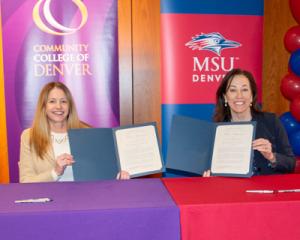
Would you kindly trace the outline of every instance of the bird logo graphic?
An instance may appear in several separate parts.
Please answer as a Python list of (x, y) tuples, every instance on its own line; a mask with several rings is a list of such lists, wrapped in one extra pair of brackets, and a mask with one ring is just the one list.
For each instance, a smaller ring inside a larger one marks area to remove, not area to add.
[(230, 40), (224, 38), (220, 33), (216, 32), (211, 32), (213, 33), (202, 33), (199, 35), (194, 36), (191, 41), (188, 42), (184, 45), (194, 50), (207, 50), (213, 52), (219, 56), (221, 55), (221, 51), (228, 48), (237, 48), (241, 46), (241, 44), (237, 42)]

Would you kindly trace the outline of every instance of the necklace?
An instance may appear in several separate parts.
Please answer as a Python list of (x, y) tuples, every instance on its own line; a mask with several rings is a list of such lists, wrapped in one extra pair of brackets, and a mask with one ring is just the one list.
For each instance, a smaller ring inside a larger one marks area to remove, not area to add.
[(60, 137), (56, 135), (51, 134), (52, 143), (53, 142), (59, 144), (65, 143), (68, 139), (68, 135), (66, 133), (64, 136), (60, 136)]

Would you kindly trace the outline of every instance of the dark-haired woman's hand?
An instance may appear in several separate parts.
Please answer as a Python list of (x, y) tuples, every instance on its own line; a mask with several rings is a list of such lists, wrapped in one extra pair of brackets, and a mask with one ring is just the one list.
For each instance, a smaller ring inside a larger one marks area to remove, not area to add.
[(260, 138), (253, 141), (252, 144), (253, 149), (258, 151), (268, 160), (272, 163), (276, 162), (275, 155), (272, 151), (272, 145), (269, 140), (262, 138)]
[(211, 175), (211, 171), (209, 170), (208, 170), (204, 171), (204, 173), (202, 175), (202, 177), (210, 177)]

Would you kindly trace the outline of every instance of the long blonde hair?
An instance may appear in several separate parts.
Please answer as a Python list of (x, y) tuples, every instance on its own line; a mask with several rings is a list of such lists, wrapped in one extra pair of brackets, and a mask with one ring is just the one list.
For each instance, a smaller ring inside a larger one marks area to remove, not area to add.
[(51, 145), (50, 131), (50, 127), (46, 113), (46, 106), (48, 98), (50, 91), (56, 88), (61, 89), (65, 93), (69, 106), (69, 112), (67, 118), (67, 129), (74, 128), (79, 128), (88, 127), (79, 120), (79, 119), (74, 101), (70, 91), (63, 83), (59, 82), (50, 82), (43, 87), (40, 93), (33, 122), (30, 135), (30, 145), (41, 159)]

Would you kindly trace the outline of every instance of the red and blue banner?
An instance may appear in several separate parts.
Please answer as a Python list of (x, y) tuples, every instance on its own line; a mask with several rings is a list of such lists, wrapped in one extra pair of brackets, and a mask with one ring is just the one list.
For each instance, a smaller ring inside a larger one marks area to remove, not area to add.
[(65, 83), (71, 91), (76, 103), (80, 119), (96, 127), (113, 127), (119, 125), (119, 96), (118, 73), (118, 49), (117, 26), (117, 0), (107, 0), (103, 1), (93, 0), (26, 0), (22, 1), (16, 0), (1, 0), (1, 7), (4, 77), (3, 85), (5, 96), (5, 106), (0, 107), (6, 109), (6, 122), (7, 132), (10, 180), (14, 182), (18, 181), (18, 168), (20, 135), (23, 129), (31, 126), (39, 92), (44, 85), (51, 81), (60, 81)]
[(162, 78), (162, 127), (163, 153), (166, 154), (168, 136), (173, 115), (184, 115), (205, 120), (212, 120), (215, 102), (215, 93), (225, 73), (233, 68), (242, 68), (253, 73), (258, 86), (259, 99), (261, 103), (262, 72), (263, 10), (264, 0), (203, 0), (199, 1), (189, 0), (161, 0), (161, 20)]

